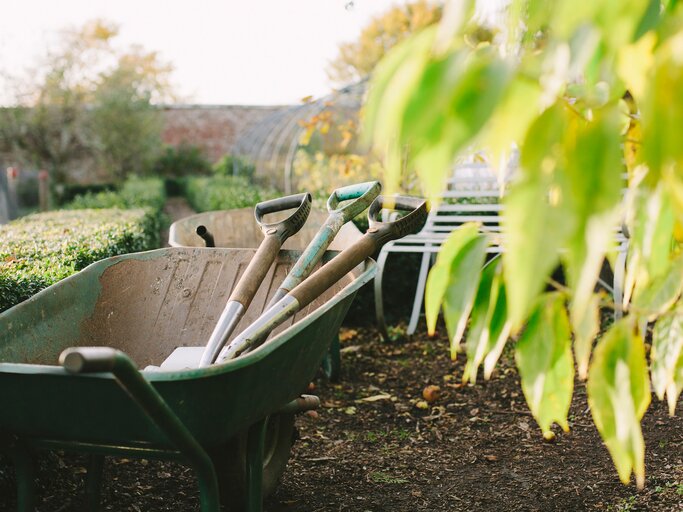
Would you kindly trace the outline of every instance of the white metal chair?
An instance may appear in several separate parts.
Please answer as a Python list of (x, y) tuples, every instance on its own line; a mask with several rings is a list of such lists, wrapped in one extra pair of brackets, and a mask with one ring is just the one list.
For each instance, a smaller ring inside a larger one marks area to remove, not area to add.
[[(417, 327), (422, 309), (423, 298), (429, 269), (441, 247), (452, 231), (468, 222), (479, 222), (481, 232), (490, 234), (490, 244), (486, 252), (493, 254), (498, 254), (504, 251), (500, 220), (502, 206), (500, 201), (510, 180), (511, 172), (501, 181), (487, 163), (470, 163), (457, 166), (452, 177), (447, 182), (439, 206), (431, 210), (426, 224), (420, 232), (386, 244), (382, 249), (377, 260), (377, 272), (374, 283), (376, 318), (378, 327), (383, 337), (388, 338), (382, 291), (384, 266), (390, 253), (413, 253), (422, 254), (417, 283), (407, 334), (413, 334)], [(614, 296), (615, 304), (620, 304), (623, 296), (623, 286), (628, 239), (619, 229), (616, 236), (618, 254), (612, 284), (600, 279), (601, 284)], [(615, 318), (621, 317), (620, 308), (615, 308)]]

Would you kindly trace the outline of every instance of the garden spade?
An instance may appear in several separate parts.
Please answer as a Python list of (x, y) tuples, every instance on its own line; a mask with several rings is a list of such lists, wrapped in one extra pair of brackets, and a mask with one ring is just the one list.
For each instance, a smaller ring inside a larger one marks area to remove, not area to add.
[[(301, 255), (271, 299), (266, 310), (275, 304), (308, 276), (319, 261), (328, 247), (344, 224), (350, 221), (369, 207), (372, 202), (379, 194), (381, 190), (381, 184), (377, 180), (348, 186), (337, 189), (329, 196), (327, 203), (328, 217), (312, 240)], [(347, 203), (340, 206), (343, 201)]]
[[(220, 352), (215, 362), (222, 363), (234, 358), (265, 341), (270, 332), (312, 301), (368, 257), (378, 251), (385, 243), (419, 231), (423, 227), (428, 215), (426, 201), (421, 198), (403, 196), (389, 197), (378, 196), (373, 202), (368, 212), (369, 228), (363, 237), (291, 290), (277, 303), (265, 311), (262, 315)], [(392, 222), (380, 222), (377, 218), (380, 211), (387, 208), (410, 213)]]
[[(199, 367), (205, 367), (211, 365), (237, 325), (250, 304), (260, 285), (275, 259), (283, 243), (291, 236), (297, 233), (304, 224), (310, 212), (312, 198), (309, 192), (275, 199), (259, 203), (255, 206), (254, 210), (256, 221), (264, 235), (264, 239), (250, 263), (232, 292), (224, 309), (211, 335), (200, 360)], [(268, 214), (287, 210), (297, 208), (289, 217), (284, 220), (273, 223), (264, 222), (263, 217)]]

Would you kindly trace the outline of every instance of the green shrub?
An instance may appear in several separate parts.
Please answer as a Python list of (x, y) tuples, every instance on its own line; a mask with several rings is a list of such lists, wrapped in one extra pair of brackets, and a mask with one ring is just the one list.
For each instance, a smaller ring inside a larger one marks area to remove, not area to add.
[(97, 184), (90, 184), (86, 185), (76, 184), (59, 184), (55, 186), (55, 197), (58, 205), (61, 207), (74, 200), (75, 198), (89, 193), (96, 194), (101, 192), (112, 191), (116, 190), (116, 185), (112, 183), (101, 183)]
[(237, 176), (214, 176), (214, 177), (189, 178), (186, 183), (186, 197), (193, 208), (199, 212), (215, 210), (226, 210), (252, 206), (261, 201), (275, 197), (278, 193), (271, 189), (254, 186), (245, 178)]
[(254, 165), (239, 157), (227, 154), (222, 157), (219, 161), (214, 164), (212, 168), (215, 175), (224, 176), (241, 176), (250, 180), (254, 178), (255, 169)]
[(193, 145), (183, 144), (176, 147), (167, 146), (161, 154), (152, 165), (152, 171), (155, 175), (165, 177), (170, 177), (193, 176), (199, 174), (208, 174), (211, 170), (211, 165), (202, 152), (201, 148)]
[(159, 213), (163, 207), (166, 199), (164, 181), (158, 178), (145, 178), (129, 177), (118, 191), (106, 191), (95, 193), (87, 193), (76, 197), (65, 208), (72, 209), (115, 208), (129, 209), (134, 208), (150, 208)]
[(160, 230), (159, 215), (151, 209), (123, 210), (119, 209), (64, 210), (30, 215), (0, 227), (0, 312), (28, 298), (44, 288), (98, 260), (111, 256), (157, 248), (160, 244), (159, 234)]

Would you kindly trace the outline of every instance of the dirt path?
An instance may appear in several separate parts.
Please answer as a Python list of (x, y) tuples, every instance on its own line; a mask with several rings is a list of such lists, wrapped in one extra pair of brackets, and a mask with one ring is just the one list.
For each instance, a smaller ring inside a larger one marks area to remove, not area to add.
[[(187, 200), (183, 197), (169, 197), (166, 202), (163, 209), (164, 214), (169, 218), (169, 225), (175, 221), (194, 214), (197, 213), (192, 209)], [(169, 228), (165, 227), (161, 233), (161, 240), (162, 246), (166, 247), (168, 246), (169, 232)]]

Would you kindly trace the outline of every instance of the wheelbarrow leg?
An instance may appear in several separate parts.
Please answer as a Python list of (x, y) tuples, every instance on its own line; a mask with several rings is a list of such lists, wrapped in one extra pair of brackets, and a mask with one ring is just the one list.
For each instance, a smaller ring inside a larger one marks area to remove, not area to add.
[(97, 512), (100, 508), (100, 498), (102, 479), (104, 464), (104, 456), (99, 454), (89, 454), (88, 468), (86, 480), (86, 489), (87, 509), (92, 512)]
[(35, 510), (36, 494), (36, 488), (35, 484), (36, 474), (36, 466), (34, 457), (28, 448), (19, 441), (17, 441), (10, 447), (9, 452), (13, 460), (15, 468), (17, 483), (17, 508), (18, 512), (32, 512)]
[(262, 419), (250, 427), (248, 435), (247, 447), (246, 470), (247, 498), (247, 512), (262, 512), (262, 507), (263, 495), (262, 491), (263, 471), (263, 457), (267, 420)]
[(339, 336), (335, 335), (331, 341), (329, 349), (322, 362), (323, 370), (327, 378), (332, 382), (338, 382), (340, 378), (341, 365), (340, 344)]

